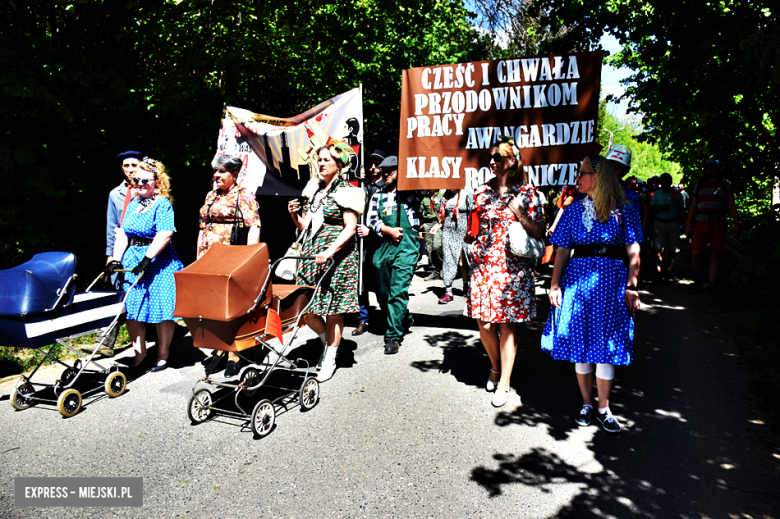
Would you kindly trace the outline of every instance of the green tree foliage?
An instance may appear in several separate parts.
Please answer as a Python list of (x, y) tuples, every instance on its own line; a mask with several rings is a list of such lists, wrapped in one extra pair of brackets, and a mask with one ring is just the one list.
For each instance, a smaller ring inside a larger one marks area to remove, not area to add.
[(659, 176), (663, 173), (671, 173), (674, 183), (679, 183), (682, 179), (682, 172), (679, 164), (666, 160), (657, 144), (638, 139), (644, 128), (637, 120), (629, 117), (622, 119), (618, 118), (607, 110), (607, 100), (602, 100), (599, 109), (599, 122), (598, 126), (600, 131), (597, 142), (603, 146), (605, 154), (609, 146), (610, 132), (612, 132), (613, 144), (619, 144), (627, 146), (632, 152), (632, 165), (630, 174), (645, 181), (654, 176)]
[(115, 154), (126, 149), (139, 149), (163, 161), (171, 171), (175, 191), (194, 184), (203, 187), (198, 196), (206, 194), (208, 172), (201, 169), (212, 157), (223, 102), (270, 115), (291, 116), (363, 83), (367, 144), (392, 149), (397, 145), (401, 72), (410, 67), (472, 60), (485, 57), (489, 42), (472, 29), (461, 0), (362, 0), (343, 2), (281, 0), (276, 2), (181, 0), (29, 0), (9, 0), (0, 5), (0, 92), (0, 152), (4, 158), (0, 170), (5, 188), (0, 196), (0, 268), (8, 268), (43, 250), (70, 250), (95, 267), (104, 261), (104, 212), (108, 191), (121, 180)]
[(688, 180), (699, 180), (704, 160), (715, 156), (724, 162), (727, 176), (735, 184), (742, 209), (761, 213), (769, 208), (771, 182), (778, 174), (780, 149), (777, 145), (777, 127), (780, 122), (780, 21), (776, 4), (767, 0), (726, 0), (718, 2), (701, 2), (690, 0), (634, 0), (557, 2), (542, 0), (542, 5), (551, 8), (545, 22), (555, 27), (567, 26), (571, 29), (560, 39), (552, 42), (550, 49), (587, 42), (595, 46), (605, 30), (614, 35), (624, 47), (613, 59), (614, 65), (630, 67), (638, 72), (627, 81), (627, 95), (634, 100), (636, 110), (644, 114), (644, 129), (641, 138), (658, 143), (670, 159), (681, 165)]

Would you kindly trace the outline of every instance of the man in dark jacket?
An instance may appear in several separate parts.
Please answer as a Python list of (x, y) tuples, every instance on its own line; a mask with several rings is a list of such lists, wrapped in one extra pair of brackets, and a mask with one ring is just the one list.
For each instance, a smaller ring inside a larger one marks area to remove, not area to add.
[[(358, 297), (360, 308), (357, 325), (352, 332), (353, 336), (361, 335), (368, 330), (370, 321), (369, 310), (369, 292), (375, 292), (375, 284), (376, 273), (372, 263), (374, 253), (382, 242), (377, 235), (370, 232), (364, 221), (358, 224), (357, 233), (362, 240), (362, 253), (361, 257), (362, 267), (362, 289)], [(384, 187), (385, 183), (382, 177), (382, 171), (379, 165), (388, 155), (380, 149), (375, 149), (368, 158), (368, 174), (364, 180), (363, 187), (366, 197), (366, 206), (363, 215), (367, 214), (372, 196)]]
[[(116, 156), (121, 162), (120, 166), (123, 176), (122, 182), (109, 193), (108, 199), (106, 223), (106, 255), (108, 259), (112, 257), (117, 230), (122, 224), (122, 219), (124, 211), (135, 192), (131, 178), (136, 174), (138, 167), (144, 156), (139, 151), (126, 151)], [(90, 345), (84, 345), (79, 349), (90, 354), (95, 348), (99, 346), (99, 354), (106, 357), (113, 357), (115, 345), (119, 324), (110, 331), (108, 336), (99, 338), (98, 342)], [(112, 282), (116, 281), (114, 275)]]

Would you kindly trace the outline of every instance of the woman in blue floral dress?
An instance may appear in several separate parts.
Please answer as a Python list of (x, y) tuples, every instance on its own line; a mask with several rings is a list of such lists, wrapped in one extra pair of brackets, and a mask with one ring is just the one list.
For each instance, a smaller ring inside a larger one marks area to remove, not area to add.
[(607, 432), (620, 432), (620, 425), (608, 409), (615, 365), (630, 365), (633, 361), (634, 312), (641, 306), (636, 286), (639, 261), (639, 244), (642, 240), (640, 217), (638, 211), (625, 197), (617, 175), (604, 157), (593, 155), (584, 159), (578, 178), (579, 192), (587, 195), (581, 201), (572, 203), (564, 212), (551, 238), (551, 242), (558, 246), (549, 297), (553, 308), (546, 323), (542, 339), (542, 348), (555, 359), (573, 362), (583, 400), (583, 408), (575, 421), (580, 425), (589, 425), (594, 417), (592, 391), (594, 372), (597, 384), (599, 408), (595, 415)]
[(146, 358), (145, 323), (157, 323), (158, 346), (157, 359), (150, 371), (156, 372), (166, 369), (170, 343), (174, 332), (173, 314), (175, 303), (174, 272), (181, 270), (183, 266), (173, 246), (170, 242), (175, 231), (173, 210), (170, 199), (170, 181), (162, 163), (145, 157), (132, 180), (135, 184), (137, 195), (129, 204), (115, 243), (114, 252), (108, 268), (118, 268), (117, 258), (121, 258), (121, 267), (132, 271), (126, 273), (124, 287), (127, 291), (143, 271), (143, 276), (128, 294), (126, 305), (127, 315), (126, 325), (135, 351), (135, 358), (130, 368), (139, 368)]

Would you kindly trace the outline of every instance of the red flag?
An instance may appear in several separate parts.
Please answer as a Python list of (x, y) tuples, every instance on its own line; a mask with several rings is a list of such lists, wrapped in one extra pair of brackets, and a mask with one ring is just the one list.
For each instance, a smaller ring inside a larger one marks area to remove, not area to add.
[(279, 315), (274, 309), (269, 309), (266, 320), (266, 334), (276, 337), (283, 345), (283, 338), (282, 323)]

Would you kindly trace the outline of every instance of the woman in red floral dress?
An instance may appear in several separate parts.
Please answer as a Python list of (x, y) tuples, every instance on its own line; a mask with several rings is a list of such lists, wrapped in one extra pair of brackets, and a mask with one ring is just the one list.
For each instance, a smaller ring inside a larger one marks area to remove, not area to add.
[(473, 206), (479, 219), (479, 234), (473, 239), (471, 289), (464, 314), (477, 319), (481, 340), (491, 361), (491, 373), (486, 387), (489, 392), (495, 390), (492, 402), (495, 407), (502, 407), (508, 399), (511, 374), (517, 349), (514, 335), (515, 323), (527, 321), (536, 316), (536, 302), (532, 259), (514, 256), (510, 251), (507, 232), (511, 222), (519, 221), (530, 236), (542, 239), (544, 231), (540, 202), (536, 188), (529, 184), (523, 171), (519, 151), (511, 141), (499, 143), (490, 150), (489, 166), (495, 177), (478, 188), (475, 193)]

